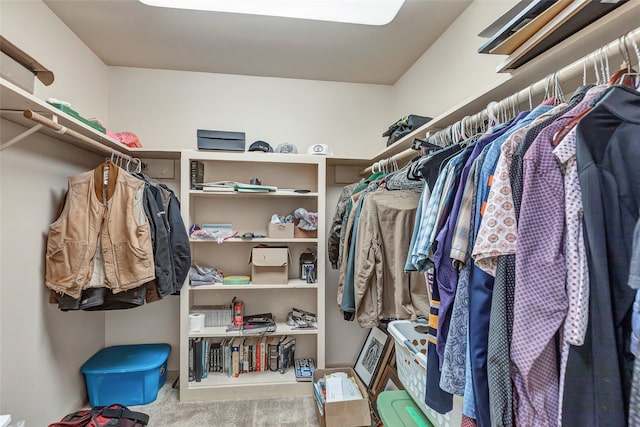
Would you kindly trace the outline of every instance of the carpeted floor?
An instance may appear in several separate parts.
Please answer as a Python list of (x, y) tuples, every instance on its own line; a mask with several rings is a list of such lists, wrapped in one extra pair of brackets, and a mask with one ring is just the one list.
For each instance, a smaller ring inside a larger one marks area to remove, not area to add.
[(251, 427), (255, 426), (272, 427), (319, 427), (314, 407), (315, 403), (314, 399), (311, 395), (302, 397), (270, 398), (241, 401), (237, 400), (212, 402), (178, 402), (178, 389), (172, 389), (171, 382), (168, 382), (161, 388), (155, 401), (147, 405), (131, 406), (130, 409), (143, 412), (150, 416), (149, 427)]

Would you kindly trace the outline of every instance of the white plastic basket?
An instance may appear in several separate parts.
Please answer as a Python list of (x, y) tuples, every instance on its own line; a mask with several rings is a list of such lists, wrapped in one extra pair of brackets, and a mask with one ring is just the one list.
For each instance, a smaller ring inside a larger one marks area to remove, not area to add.
[(426, 326), (426, 322), (403, 320), (399, 320), (388, 323), (388, 330), (395, 340), (396, 363), (398, 376), (406, 390), (425, 415), (435, 426), (444, 427), (460, 427), (462, 412), (462, 397), (454, 396), (452, 411), (445, 414), (440, 414), (425, 404), (426, 373), (427, 357), (427, 335), (416, 331), (415, 327), (419, 325)]

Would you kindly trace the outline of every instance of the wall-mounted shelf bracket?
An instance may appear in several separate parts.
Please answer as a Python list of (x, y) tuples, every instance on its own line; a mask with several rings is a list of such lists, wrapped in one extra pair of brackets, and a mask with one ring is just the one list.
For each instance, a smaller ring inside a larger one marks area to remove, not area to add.
[[(44, 125), (39, 123), (28, 129), (0, 145), (0, 151), (1, 151), (40, 130)], [(2, 113), (17, 114), (23, 115), (23, 111), (11, 110), (1, 110)], [(57, 122), (57, 116), (56, 119)]]

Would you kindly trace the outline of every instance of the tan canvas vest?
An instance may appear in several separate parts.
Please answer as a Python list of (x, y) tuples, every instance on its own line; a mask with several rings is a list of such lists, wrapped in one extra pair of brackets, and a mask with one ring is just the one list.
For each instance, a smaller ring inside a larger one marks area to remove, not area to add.
[[(140, 213), (144, 183), (108, 160), (96, 169), (69, 178), (67, 195), (64, 208), (58, 219), (50, 225), (47, 243), (45, 271), (46, 286), (79, 299), (83, 287), (94, 286), (106, 286), (116, 293), (140, 286), (154, 278), (154, 264), (150, 230), (147, 218)], [(100, 269), (100, 274), (94, 274), (94, 269)], [(95, 253), (98, 247), (101, 251), (100, 256)]]

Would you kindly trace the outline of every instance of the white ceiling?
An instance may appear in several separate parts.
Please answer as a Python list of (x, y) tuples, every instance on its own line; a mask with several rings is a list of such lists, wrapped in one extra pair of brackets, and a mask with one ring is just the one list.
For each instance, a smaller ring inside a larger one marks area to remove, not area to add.
[(117, 66), (320, 80), (380, 84), (394, 84), (464, 10), (473, 0), (407, 0), (392, 23), (382, 26), (372, 26), (215, 12), (205, 12), (158, 8), (144, 5), (136, 0), (44, 0), (45, 4), (108, 66)]

